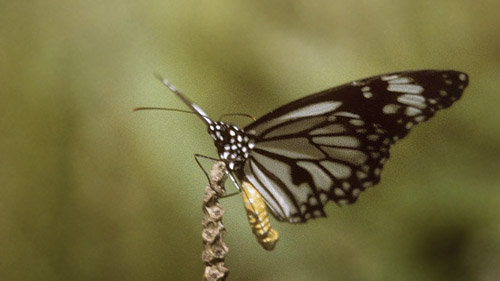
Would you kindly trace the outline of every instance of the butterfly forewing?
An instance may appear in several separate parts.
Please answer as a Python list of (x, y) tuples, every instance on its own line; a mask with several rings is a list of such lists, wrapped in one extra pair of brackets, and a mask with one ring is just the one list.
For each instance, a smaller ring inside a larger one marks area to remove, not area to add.
[(335, 112), (342, 112), (348, 115), (358, 116), (366, 122), (382, 125), (391, 135), (402, 137), (408, 133), (408, 122), (419, 123), (433, 116), (437, 110), (448, 107), (461, 96), (463, 89), (468, 85), (468, 78), (465, 73), (454, 71), (445, 71), (426, 70), (422, 71), (415, 71), (399, 72), (376, 76), (353, 82), (313, 94), (278, 108), (245, 127), (245, 131), (253, 131), (256, 135), (260, 136), (275, 126), (280, 126), (287, 121), (298, 117), (313, 116)]
[(341, 204), (355, 202), (360, 192), (378, 183), (383, 165), (389, 156), (389, 147), (395, 140), (405, 137), (413, 126), (432, 117), (437, 110), (448, 107), (461, 96), (463, 89), (468, 85), (468, 77), (464, 73), (453, 71), (428, 71), (401, 72), (372, 77), (320, 92), (283, 106), (275, 110), (247, 126), (244, 130), (251, 138), (254, 145), (240, 175), (252, 183), (263, 196), (271, 211), (276, 218), (294, 223), (303, 222), (310, 218), (326, 216), (322, 208), (329, 199)]

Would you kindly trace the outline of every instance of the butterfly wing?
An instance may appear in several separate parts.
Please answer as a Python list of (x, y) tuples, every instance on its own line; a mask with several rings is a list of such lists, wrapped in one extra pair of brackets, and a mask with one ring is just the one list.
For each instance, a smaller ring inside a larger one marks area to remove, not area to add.
[(389, 148), (391, 144), (407, 135), (413, 126), (432, 117), (437, 110), (448, 107), (460, 97), (468, 82), (468, 76), (462, 72), (425, 70), (393, 73), (372, 77), (320, 92), (306, 97), (278, 108), (244, 128), (245, 132), (252, 137), (255, 145), (243, 168), (243, 176), (256, 187), (265, 200), (272, 214), (279, 220), (295, 223), (304, 222), (311, 218), (326, 216), (323, 210), (324, 205), (329, 199), (339, 204), (354, 203), (360, 192), (379, 182), (382, 167), (389, 156)]

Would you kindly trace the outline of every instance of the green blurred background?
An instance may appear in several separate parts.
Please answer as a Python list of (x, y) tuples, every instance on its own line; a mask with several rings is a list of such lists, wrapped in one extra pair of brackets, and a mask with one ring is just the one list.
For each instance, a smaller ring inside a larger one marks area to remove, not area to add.
[[(327, 208), (328, 217), (300, 225), (274, 223), (282, 238), (274, 252), (265, 252), (256, 242), (248, 226), (240, 196), (224, 199), (229, 255), (226, 260), (233, 280), (500, 280), (500, 65), (500, 2), (464, 0), (452, 1), (307, 1), (303, 0), (281, 1), (82, 1), (16, 1), (0, 0), (0, 152), (0, 280), (200, 280), (203, 269), (201, 261), (201, 201), (206, 180), (192, 158), (194, 152), (215, 156), (215, 149), (202, 123), (194, 116), (172, 112), (130, 112), (136, 106), (184, 107), (152, 74), (162, 73), (215, 118), (222, 113), (243, 112), (259, 116), (286, 102), (323, 89), (363, 77), (400, 70), (432, 68), (467, 71), (471, 81), (461, 100), (431, 121), (415, 129), (409, 137), (395, 146), (379, 185), (364, 193), (356, 205), (340, 208), (331, 203)], [(247, 121), (235, 118), (237, 124)]]

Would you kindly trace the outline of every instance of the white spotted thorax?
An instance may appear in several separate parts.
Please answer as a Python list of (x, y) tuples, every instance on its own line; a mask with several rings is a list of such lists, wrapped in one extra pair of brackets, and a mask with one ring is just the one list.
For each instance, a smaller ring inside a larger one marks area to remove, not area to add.
[(354, 203), (363, 191), (379, 183), (384, 164), (389, 160), (391, 146), (404, 137), (419, 124), (430, 119), (436, 112), (449, 107), (460, 98), (469, 81), (466, 73), (450, 70), (421, 70), (400, 72), (370, 77), (319, 92), (279, 107), (241, 129), (223, 122), (214, 121), (200, 108), (163, 78), (162, 82), (171, 90), (207, 125), (209, 134), (213, 138), (220, 160), (226, 163), (228, 174), (235, 183), (244, 182), (251, 184), (262, 197), (271, 214), (278, 220), (293, 223), (305, 222), (311, 218), (325, 217), (324, 206), (329, 200), (341, 205)]
[(246, 133), (239, 128), (233, 125), (227, 124), (223, 122), (218, 122), (214, 121), (213, 124), (208, 126), (208, 131), (213, 140), (219, 154), (219, 158), (225, 162), (226, 162), (228, 170), (236, 170), (242, 167), (249, 155), (249, 153), (254, 146), (253, 142)]

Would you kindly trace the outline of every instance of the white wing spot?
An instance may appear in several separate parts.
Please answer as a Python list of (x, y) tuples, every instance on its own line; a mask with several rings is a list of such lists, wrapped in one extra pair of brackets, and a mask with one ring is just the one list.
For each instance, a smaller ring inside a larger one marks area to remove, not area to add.
[(426, 107), (425, 100), (426, 99), (422, 96), (409, 94), (404, 94), (406, 95), (402, 95), (397, 98), (398, 102), (411, 106), (413, 106), (422, 109)]
[(315, 206), (318, 205), (318, 202), (316, 198), (312, 197), (311, 197), (309, 201), (309, 202), (311, 206)]
[(439, 92), (441, 96), (446, 96), (448, 94), (447, 91), (443, 90), (439, 90), (441, 91)]
[(307, 209), (307, 206), (305, 205), (301, 205), (300, 207), (300, 211), (301, 213), (305, 213)]
[(373, 94), (369, 91), (371, 90), (369, 86), (366, 86), (364, 87), (360, 90), (364, 93), (362, 93), (364, 97), (368, 99), (369, 98), (373, 97)]
[(462, 81), (466, 81), (467, 77), (464, 73), (460, 73), (462, 74), (459, 74), (459, 79)]
[(389, 91), (393, 92), (397, 92), (411, 94), (420, 94), (422, 93), (424, 89), (423, 87), (419, 85), (405, 84), (390, 84), (387, 89)]
[(367, 138), (369, 141), (377, 141), (379, 139), (379, 135), (371, 134), (372, 135), (368, 135)]
[(399, 107), (398, 105), (392, 104), (388, 104), (384, 106), (382, 110), (385, 114), (394, 114), (398, 111)]
[(373, 159), (376, 159), (380, 157), (380, 153), (376, 152), (371, 152), (370, 154)]
[(420, 114), (422, 112), (421, 110), (414, 107), (409, 106), (409, 107), (406, 108), (405, 113), (406, 115), (410, 117), (413, 116)]
[(360, 168), (366, 173), (368, 173), (370, 168), (368, 165), (364, 165)]
[(438, 102), (434, 99), (428, 99), (429, 103), (431, 104), (435, 104)]
[(387, 81), (392, 80), (398, 78), (398, 75), (391, 75), (389, 76), (385, 75), (387, 76), (382, 76), (381, 79), (383, 81)]
[(349, 201), (345, 199), (341, 199), (337, 201), (337, 204), (342, 205), (340, 206), (345, 205), (349, 202)]
[(425, 116), (421, 115), (423, 116), (418, 116), (414, 118), (415, 121), (419, 123), (420, 122), (424, 121), (425, 120)]
[(358, 126), (362, 126), (366, 123), (362, 120), (358, 119), (353, 119), (349, 120), (349, 124), (350, 122), (353, 125)]
[(357, 178), (361, 180), (367, 177), (366, 173), (365, 173), (361, 171), (357, 171), (356, 174)]
[(346, 181), (345, 180), (342, 184), (342, 186), (346, 191), (349, 190), (350, 186), (350, 183)]
[(365, 182), (361, 185), (365, 188), (367, 188), (373, 186), (373, 182), (369, 181), (367, 182)]
[(389, 81), (388, 83), (391, 84), (407, 84), (413, 81), (410, 81), (412, 80), (406, 77), (402, 77), (400, 78), (394, 79)]
[(408, 122), (408, 124), (407, 122), (405, 126), (407, 130), (408, 128), (408, 130), (412, 128), (414, 125), (412, 122)]
[(371, 92), (370, 92), (363, 92), (363, 96), (368, 99), (374, 96), (373, 95)]
[(328, 197), (325, 193), (321, 193), (320, 196), (320, 201), (323, 205), (324, 204), (328, 201)]
[(340, 188), (335, 188), (334, 190), (334, 194), (338, 196), (345, 196), (345, 192)]
[(354, 197), (358, 197), (361, 191), (359, 190), (361, 189), (356, 188), (352, 190), (352, 196)]
[(334, 114), (334, 115), (337, 116), (352, 118), (356, 118), (357, 119), (362, 118), (358, 115), (350, 112), (339, 112)]
[(450, 85), (454, 82), (451, 80), (445, 80), (445, 82), (446, 84)]

